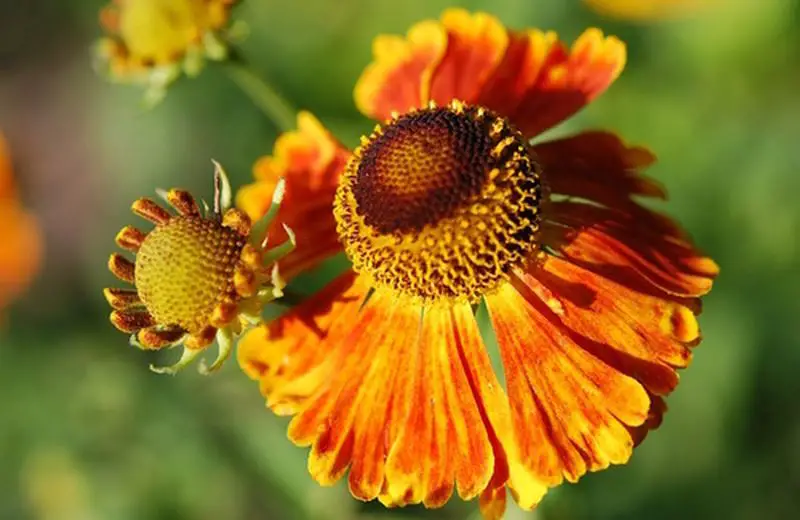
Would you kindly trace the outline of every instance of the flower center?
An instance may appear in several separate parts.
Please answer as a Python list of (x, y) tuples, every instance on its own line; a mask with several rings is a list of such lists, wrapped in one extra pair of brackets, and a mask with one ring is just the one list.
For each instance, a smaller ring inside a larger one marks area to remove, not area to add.
[(371, 277), (374, 284), (429, 301), (448, 299), (476, 301), (506, 278), (510, 269), (522, 263), (538, 248), (539, 210), (543, 195), (539, 168), (532, 158), (524, 137), (505, 120), (485, 108), (454, 102), (446, 107), (421, 109), (394, 119), (363, 142), (350, 161), (337, 192), (334, 211), (337, 221), (337, 229), (355, 269)]
[(217, 303), (226, 298), (237, 298), (232, 276), (246, 240), (234, 230), (224, 227), (216, 220), (194, 217), (181, 216), (171, 219), (168, 223), (157, 227), (146, 236), (136, 257), (135, 272), (135, 282), (141, 300), (158, 323), (175, 324), (192, 333), (197, 333), (209, 324), (209, 318)]

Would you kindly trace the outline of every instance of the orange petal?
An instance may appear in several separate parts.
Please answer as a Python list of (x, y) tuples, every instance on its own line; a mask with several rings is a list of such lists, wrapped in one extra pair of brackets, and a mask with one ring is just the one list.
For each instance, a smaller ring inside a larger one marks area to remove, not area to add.
[(626, 463), (632, 453), (633, 439), (626, 426), (638, 426), (646, 420), (650, 404), (648, 395), (638, 382), (614, 369), (583, 349), (572, 340), (545, 305), (527, 301), (512, 285), (506, 284), (487, 299), (505, 369), (515, 430), (526, 461), (544, 479), (555, 483), (562, 474), (570, 481), (576, 480), (587, 471), (596, 471), (614, 464)]
[(483, 520), (498, 520), (502, 519), (505, 511), (506, 505), (507, 492), (505, 487), (490, 489), (480, 495), (479, 507)]
[(18, 206), (16, 200), (6, 201), (0, 200), (0, 237), (2, 237), (2, 246), (0, 246), (0, 309), (19, 294), (30, 282), (38, 268), (40, 263), (42, 244), (39, 228), (35, 219)]
[(629, 147), (617, 136), (611, 132), (589, 131), (568, 137), (539, 144), (533, 148), (546, 174), (552, 192), (590, 200), (610, 207), (631, 206), (631, 195), (666, 199), (666, 192), (660, 184), (640, 173), (642, 169), (646, 168), (655, 162), (655, 156), (644, 147)]
[(637, 205), (634, 215), (594, 205), (565, 202), (550, 204), (550, 218), (570, 229), (565, 243), (557, 246), (564, 255), (574, 263), (643, 292), (654, 291), (680, 297), (695, 297), (708, 293), (719, 270), (715, 262), (696, 250), (675, 223), (664, 217)]
[(331, 354), (339, 342), (350, 333), (368, 289), (351, 270), (339, 277), (319, 292), (285, 314), (266, 325), (250, 331), (240, 340), (237, 350), (239, 363), (245, 373), (253, 379), (259, 381), (261, 390), (271, 408), (280, 415), (289, 415), (297, 412), (325, 381), (329, 375)]
[(457, 491), (463, 499), (468, 500), (475, 497), (486, 488), (495, 468), (493, 448), (486, 430), (488, 422), (482, 415), (463, 367), (457, 363), (459, 356), (457, 344), (458, 338), (454, 318), (445, 310), (433, 308), (426, 311), (426, 315), (430, 315), (431, 331), (431, 348), (438, 352), (436, 364), (440, 369), (439, 379), (446, 394), (451, 428), (454, 428), (456, 453), (458, 454), (458, 463), (456, 467)]
[(445, 413), (442, 399), (436, 400), (435, 393), (442, 393), (436, 380), (437, 372), (433, 362), (434, 349), (428, 347), (431, 339), (428, 313), (426, 312), (418, 346), (408, 352), (398, 374), (398, 392), (395, 399), (401, 406), (397, 411), (395, 441), (387, 454), (386, 467), (386, 485), (380, 496), (381, 502), (388, 506), (402, 506), (421, 502), (429, 496), (432, 476), (438, 472), (448, 477), (451, 491), (454, 477), (452, 460), (447, 456), (448, 448), (445, 435), (436, 435), (436, 429), (440, 428)]
[(390, 401), (393, 397), (393, 383), (401, 365), (403, 355), (415, 348), (420, 307), (397, 301), (378, 290), (368, 300), (352, 327), (351, 333), (338, 343), (338, 349), (330, 355), (335, 359), (336, 370), (325, 385), (295, 418), (290, 426), (290, 435), (293, 439), (315, 437), (309, 459), (309, 469), (313, 477), (323, 484), (331, 484), (341, 477), (348, 465), (352, 463), (349, 484), (353, 496), (365, 500), (375, 499), (383, 485), (385, 452), (392, 441), (388, 436), (387, 420)]
[(0, 204), (10, 200), (15, 200), (16, 194), (16, 190), (14, 181), (12, 163), (7, 144), (2, 133), (0, 133)]
[[(460, 344), (468, 342), (484, 350), (469, 305), (461, 305), (456, 312), (440, 307), (426, 308), (416, 352), (404, 359), (398, 381), (405, 382), (397, 389), (404, 392), (398, 396), (405, 404), (399, 417), (399, 432), (386, 461), (386, 484), (380, 500), (389, 506), (423, 502), (427, 507), (441, 507), (450, 498), (455, 484), (460, 496), (468, 501), (484, 491), (497, 474), (494, 489), (505, 489), (508, 473), (505, 457), (486, 412), (486, 407), (474, 389), (470, 371), (465, 365)], [(487, 377), (494, 378), (489, 365)]]
[(453, 357), (461, 360), (472, 391), (479, 406), (489, 433), (490, 440), (495, 447), (495, 472), (492, 479), (482, 497), (483, 507), (497, 511), (501, 505), (495, 502), (500, 499), (501, 489), (505, 483), (511, 488), (518, 503), (523, 509), (532, 509), (540, 502), (547, 490), (547, 483), (529, 469), (525, 455), (528, 447), (520, 444), (520, 440), (514, 431), (512, 408), (518, 403), (510, 403), (494, 371), (470, 307), (466, 305), (457, 305), (451, 310), (453, 326), (457, 340), (453, 344), (457, 348)]
[(340, 175), (350, 155), (349, 151), (340, 145), (313, 115), (302, 111), (298, 116), (298, 130), (282, 134), (276, 141), (272, 156), (263, 157), (254, 166), (255, 183), (242, 188), (237, 195), (237, 205), (244, 210), (254, 222), (261, 218), (270, 206), (275, 186), (280, 178), (285, 179), (286, 187), (285, 196), (278, 215), (269, 231), (269, 242), (276, 245), (287, 238), (281, 224), (286, 224), (296, 233), (297, 248), (281, 261), (281, 274), (288, 278), (341, 251), (332, 211), (333, 199)]
[(447, 45), (447, 36), (445, 31), (437, 22), (429, 20), (415, 24), (408, 32), (406, 38), (393, 35), (381, 35), (374, 39), (373, 46), (374, 61), (366, 67), (355, 87), (355, 99), (358, 109), (367, 116), (377, 120), (388, 120), (393, 112), (403, 113), (427, 103), (429, 96), (430, 77), (433, 69), (443, 56)]
[(650, 394), (651, 405), (647, 420), (643, 424), (631, 429), (631, 434), (634, 441), (634, 445), (637, 446), (645, 439), (649, 431), (656, 429), (662, 424), (663, 417), (667, 410), (667, 404), (663, 397)]
[(444, 105), (455, 99), (467, 102), (475, 101), (487, 80), (503, 59), (509, 40), (506, 30), (496, 18), (485, 13), (471, 14), (464, 9), (452, 8), (444, 11), (441, 17), (441, 24), (447, 32), (447, 46), (445, 54), (436, 68), (431, 79), (430, 97), (435, 102)]
[(533, 136), (569, 117), (604, 91), (619, 76), (626, 58), (624, 43), (613, 37), (605, 38), (598, 29), (588, 29), (569, 49), (553, 34), (533, 30), (520, 33), (509, 31), (493, 16), (454, 8), (444, 11), (440, 22), (426, 21), (412, 27), (407, 37), (383, 36), (376, 39), (374, 45), (375, 61), (366, 68), (356, 87), (356, 101), (362, 113), (379, 120), (388, 119), (393, 112), (403, 113), (426, 104), (430, 100), (444, 105), (454, 99), (483, 105), (510, 119), (528, 136)]
[(574, 43), (568, 52), (561, 42), (554, 42), (548, 47), (535, 83), (528, 89), (514, 113), (503, 114), (514, 122), (525, 135), (532, 137), (568, 118), (606, 90), (620, 74), (626, 61), (626, 46), (614, 36), (605, 37), (599, 29), (592, 28), (585, 31)]
[(353, 427), (354, 439), (353, 460), (349, 476), (349, 487), (352, 494), (363, 501), (376, 498), (383, 487), (385, 475), (385, 462), (389, 448), (396, 440), (390, 433), (399, 431), (391, 426), (390, 405), (404, 389), (396, 383), (405, 383), (404, 379), (398, 377), (406, 360), (419, 347), (417, 343), (421, 308), (413, 304), (409, 305), (394, 300), (392, 296), (378, 291), (370, 298), (370, 303), (394, 310), (392, 316), (386, 315), (387, 336), (380, 346), (379, 352), (372, 358), (364, 356), (361, 363), (366, 363), (370, 368), (359, 387), (359, 404), (352, 402), (342, 402), (343, 406), (358, 409)]
[(517, 109), (522, 102), (528, 90), (534, 86), (547, 62), (551, 52), (560, 53), (562, 49), (555, 33), (536, 30), (528, 30), (523, 32), (508, 31), (508, 44), (502, 60), (481, 90), (477, 98), (479, 104), (489, 108), (500, 114), (508, 116), (516, 113)]
[(6, 143), (2, 134), (0, 134), (0, 237), (2, 241), (0, 248), (0, 309), (27, 287), (39, 267), (42, 247), (42, 239), (36, 219), (22, 208), (18, 199), (14, 181), (11, 161)]
[(699, 338), (699, 330), (693, 312), (681, 302), (641, 293), (556, 257), (549, 257), (546, 262), (526, 273), (517, 273), (521, 292), (529, 299), (536, 298), (546, 305), (575, 342), (592, 354), (618, 370), (640, 381), (649, 391), (662, 395), (671, 392), (679, 382), (674, 367), (687, 367), (691, 360), (691, 353), (687, 346)]

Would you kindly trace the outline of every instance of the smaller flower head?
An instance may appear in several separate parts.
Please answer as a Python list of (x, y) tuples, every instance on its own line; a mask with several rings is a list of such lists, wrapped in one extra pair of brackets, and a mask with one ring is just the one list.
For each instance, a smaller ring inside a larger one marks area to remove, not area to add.
[[(250, 219), (240, 210), (230, 208), (230, 187), (223, 170), (217, 165), (215, 172), (215, 194), (213, 211), (206, 206), (203, 212), (193, 197), (186, 191), (173, 189), (161, 195), (178, 213), (173, 215), (150, 199), (141, 198), (132, 205), (133, 212), (156, 225), (148, 234), (132, 226), (124, 227), (115, 239), (119, 246), (136, 254), (134, 263), (116, 252), (109, 258), (109, 268), (118, 278), (135, 286), (134, 290), (108, 288), (103, 292), (113, 310), (109, 320), (121, 331), (132, 334), (131, 343), (143, 349), (160, 349), (181, 344), (185, 347), (182, 358), (172, 367), (150, 369), (163, 373), (175, 373), (190, 362), (216, 339), (220, 348), (219, 355), (210, 367), (201, 366), (202, 373), (217, 370), (229, 355), (235, 338), (246, 326), (260, 322), (260, 311), (264, 304), (281, 295), (283, 284), (278, 275), (276, 260), (291, 250), (294, 244), (292, 232), (286, 228), (289, 241), (270, 250), (265, 250), (266, 242), (255, 241)], [(283, 192), (282, 184), (277, 184), (273, 197), (274, 207), (257, 226), (265, 228), (275, 215)]]
[(162, 98), (168, 86), (184, 72), (189, 76), (197, 75), (202, 68), (205, 59), (222, 60), (227, 57), (228, 26), (230, 17), (230, 9), (237, 0), (116, 0), (101, 12), (101, 23), (109, 34), (98, 42), (96, 51), (101, 67), (113, 82), (144, 84), (148, 88), (147, 97), (149, 102), (154, 103)]

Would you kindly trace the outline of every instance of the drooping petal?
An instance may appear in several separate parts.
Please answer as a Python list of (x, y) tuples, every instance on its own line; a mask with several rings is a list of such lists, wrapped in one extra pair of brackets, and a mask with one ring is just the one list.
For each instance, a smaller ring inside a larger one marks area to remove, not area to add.
[(398, 376), (398, 393), (395, 397), (402, 407), (398, 411), (395, 440), (387, 455), (386, 466), (386, 485), (380, 497), (381, 502), (388, 506), (398, 506), (424, 502), (438, 504), (439, 500), (432, 500), (436, 495), (449, 497), (453, 490), (454, 468), (452, 458), (448, 456), (448, 440), (443, 428), (446, 412), (434, 359), (435, 352), (431, 332), (436, 325), (431, 326), (432, 316), (426, 312), (417, 347), (412, 350), (404, 360)]
[(679, 227), (668, 218), (637, 205), (634, 213), (591, 205), (570, 202), (552, 203), (549, 211), (552, 220), (564, 226), (566, 235), (563, 243), (555, 246), (572, 262), (641, 291), (657, 291), (678, 297), (691, 298), (707, 294), (720, 269), (710, 258), (697, 251)]
[(374, 119), (381, 121), (389, 119), (393, 112), (402, 113), (421, 106), (429, 100), (430, 76), (436, 64), (441, 60), (447, 46), (447, 33), (436, 21), (427, 20), (416, 24), (409, 30), (405, 38), (394, 35), (380, 35), (373, 41), (373, 62), (367, 66), (359, 79), (354, 92), (356, 105), (361, 112)]
[(547, 483), (537, 474), (531, 471), (523, 458), (525, 447), (520, 443), (528, 440), (517, 437), (514, 429), (512, 409), (515, 403), (510, 403), (495, 373), (471, 310), (468, 305), (456, 305), (451, 310), (452, 328), (455, 334), (455, 340), (451, 344), (454, 349), (452, 357), (461, 361), (488, 432), (490, 441), (494, 447), (495, 463), (494, 473), (491, 480), (481, 496), (481, 510), (502, 513), (505, 503), (505, 484), (511, 489), (518, 504), (524, 509), (530, 510), (536, 506), (547, 491)]
[(281, 261), (281, 274), (287, 278), (341, 251), (332, 211), (333, 199), (340, 175), (350, 155), (349, 151), (336, 141), (315, 117), (306, 111), (298, 114), (298, 130), (282, 134), (276, 141), (273, 154), (260, 159), (253, 168), (256, 182), (242, 188), (237, 195), (237, 205), (243, 209), (255, 223), (263, 216), (272, 203), (272, 196), (279, 179), (283, 178), (286, 183), (285, 197), (276, 218), (268, 231), (269, 242), (278, 244), (287, 238), (281, 224), (287, 225), (296, 233), (297, 248)]
[(699, 331), (693, 311), (683, 302), (641, 293), (556, 257), (552, 257), (528, 272), (517, 272), (523, 296), (540, 301), (552, 311), (553, 316), (577, 345), (616, 369), (640, 381), (649, 391), (663, 396), (672, 391), (679, 381), (674, 369), (688, 366), (691, 360), (691, 352), (688, 347), (699, 338)]
[[(493, 372), (469, 305), (462, 304), (450, 309), (440, 306), (427, 307), (424, 313), (416, 355), (403, 369), (404, 393), (398, 396), (405, 404), (399, 417), (399, 428), (386, 462), (386, 485), (380, 499), (387, 505), (403, 505), (422, 502), (428, 507), (440, 507), (449, 499), (455, 487), (462, 498), (469, 500), (481, 494), (481, 502), (496, 513), (504, 508), (505, 487), (509, 478), (506, 450), (513, 454), (516, 450), (510, 425), (507, 400)], [(535, 503), (545, 493), (541, 485)]]
[(650, 405), (649, 397), (642, 386), (635, 380), (618, 371), (580, 347), (566, 332), (547, 306), (527, 300), (510, 284), (505, 284), (487, 299), (506, 374), (514, 427), (522, 452), (522, 458), (531, 470), (550, 483), (557, 483), (562, 475), (571, 481), (577, 480), (583, 473), (626, 462), (631, 455), (633, 440), (628, 428), (638, 426), (646, 420)]
[(534, 146), (534, 151), (545, 172), (552, 192), (581, 198), (611, 207), (631, 207), (631, 197), (636, 196), (666, 199), (666, 192), (659, 183), (643, 175), (641, 171), (655, 162), (655, 156), (647, 148), (636, 146), (628, 146), (617, 136), (611, 132), (595, 131), (588, 131), (573, 136), (541, 143)]
[(340, 341), (350, 333), (369, 288), (349, 270), (322, 290), (285, 314), (268, 324), (249, 331), (239, 342), (238, 351), (239, 364), (248, 376), (259, 382), (262, 394), (266, 397), (268, 405), (279, 415), (295, 414), (326, 380), (330, 366), (330, 356)]
[(309, 469), (313, 477), (323, 484), (330, 484), (339, 479), (350, 465), (349, 486), (354, 497), (369, 501), (377, 497), (384, 485), (386, 452), (393, 441), (389, 434), (394, 430), (386, 423), (391, 416), (392, 402), (396, 395), (394, 382), (401, 371), (402, 360), (416, 348), (417, 330), (421, 310), (420, 306), (396, 300), (389, 294), (377, 290), (368, 300), (352, 327), (350, 333), (339, 342), (331, 356), (335, 361), (336, 371), (293, 420), (290, 426), (290, 438), (299, 444), (313, 443), (309, 459)]

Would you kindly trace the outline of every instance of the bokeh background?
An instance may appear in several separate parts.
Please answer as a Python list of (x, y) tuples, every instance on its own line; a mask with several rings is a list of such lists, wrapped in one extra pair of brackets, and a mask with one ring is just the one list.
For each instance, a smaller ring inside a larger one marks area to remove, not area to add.
[[(0, 128), (9, 142), (24, 202), (42, 222), (46, 250), (39, 274), (26, 294), (5, 310), (0, 330), (0, 519), (83, 519), (254, 519), (471, 518), (476, 506), (455, 500), (441, 511), (412, 508), (392, 512), (351, 500), (344, 485), (322, 489), (306, 473), (306, 450), (294, 447), (285, 437), (286, 421), (267, 412), (255, 386), (231, 363), (210, 379), (188, 369), (175, 379), (149, 373), (147, 363), (169, 363), (175, 352), (152, 356), (133, 349), (109, 323), (101, 288), (115, 283), (105, 266), (117, 230), (136, 219), (128, 212), (131, 201), (160, 187), (182, 186), (210, 197), (211, 157), (223, 162), (236, 186), (250, 181), (254, 159), (271, 151), (276, 129), (217, 67), (209, 67), (198, 79), (179, 82), (156, 110), (142, 111), (138, 89), (106, 84), (92, 72), (89, 46), (100, 33), (96, 17), (102, 2), (0, 1)], [(619, 81), (597, 102), (554, 133), (589, 127), (612, 128), (632, 142), (651, 145), (661, 160), (650, 172), (667, 186), (672, 196), (667, 206), (723, 268), (701, 316), (705, 340), (670, 401), (665, 423), (637, 450), (631, 462), (554, 490), (534, 514), (511, 508), (507, 517), (549, 519), (800, 518), (800, 72), (800, 0), (719, 0), (715, 6), (660, 21), (634, 22), (604, 18), (575, 0), (507, 0), (455, 2), (440, 0), (246, 0), (234, 13), (251, 27), (242, 52), (295, 106), (310, 109), (348, 145), (372, 126), (354, 109), (351, 87), (370, 58), (370, 41), (378, 32), (404, 32), (410, 24), (454, 4), (491, 11), (510, 26), (553, 28), (569, 42), (590, 24), (622, 37), (629, 45), (629, 65)]]

